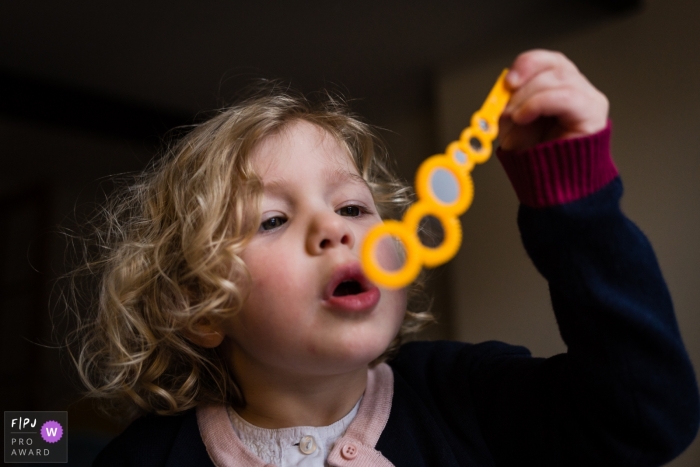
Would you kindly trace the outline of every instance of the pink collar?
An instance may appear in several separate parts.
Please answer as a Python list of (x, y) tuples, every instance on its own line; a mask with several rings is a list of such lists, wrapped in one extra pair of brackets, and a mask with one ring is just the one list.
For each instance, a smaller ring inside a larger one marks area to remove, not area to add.
[[(328, 457), (327, 461), (330, 466), (375, 467), (390, 467), (394, 465), (374, 448), (385, 427), (389, 417), (393, 395), (393, 374), (391, 368), (383, 363), (368, 371), (367, 387), (359, 407), (357, 415), (344, 434), (335, 444)], [(229, 419), (226, 406), (222, 405), (199, 405), (196, 410), (199, 430), (208, 453), (214, 464), (219, 467), (237, 466), (248, 467), (270, 467), (246, 448), (235, 433)]]

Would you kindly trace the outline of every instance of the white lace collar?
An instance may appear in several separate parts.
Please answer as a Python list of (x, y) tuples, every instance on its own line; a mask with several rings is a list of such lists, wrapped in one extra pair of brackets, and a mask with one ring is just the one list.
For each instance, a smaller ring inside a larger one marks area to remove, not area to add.
[[(333, 445), (325, 460), (328, 466), (348, 467), (393, 467), (392, 463), (381, 454), (375, 447), (387, 423), (391, 410), (394, 383), (392, 370), (385, 362), (368, 371), (367, 387), (361, 400), (355, 416), (342, 435)], [(210, 458), (216, 467), (270, 467), (275, 465), (264, 461), (242, 442), (234, 428), (226, 406), (214, 404), (202, 404), (197, 407), (196, 412), (199, 431)]]
[(322, 427), (303, 426), (278, 429), (266, 429), (255, 426), (246, 421), (229, 406), (228, 413), (234, 430), (245, 446), (267, 464), (289, 467), (322, 467), (333, 445), (345, 432), (357, 413), (360, 402), (358, 402), (351, 411), (340, 420), (330, 425)]

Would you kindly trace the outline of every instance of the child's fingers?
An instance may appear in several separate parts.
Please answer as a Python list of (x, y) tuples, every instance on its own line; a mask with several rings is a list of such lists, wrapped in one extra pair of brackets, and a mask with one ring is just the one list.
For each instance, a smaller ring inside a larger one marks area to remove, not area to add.
[(512, 93), (510, 100), (504, 111), (505, 115), (510, 115), (527, 103), (528, 99), (544, 90), (552, 89), (567, 86), (567, 80), (571, 80), (572, 78), (564, 76), (559, 72), (554, 69), (546, 69), (541, 71), (522, 84), (517, 90)]
[(557, 117), (562, 125), (575, 124), (586, 112), (585, 108), (587, 103), (580, 93), (575, 92), (569, 87), (562, 86), (555, 88), (549, 88), (543, 89), (531, 95), (525, 101), (510, 111), (510, 117), (515, 124), (520, 125), (526, 125), (541, 117)]
[(509, 111), (508, 115), (516, 125), (526, 125), (541, 117), (555, 117), (563, 128), (574, 133), (591, 134), (604, 129), (607, 123), (608, 105), (607, 98), (594, 87), (571, 83), (562, 83), (556, 86), (534, 88), (532, 92), (513, 106)]
[(573, 63), (560, 53), (538, 51), (522, 54), (513, 65), (519, 66), (522, 74), (518, 75), (520, 80), (518, 87), (513, 89), (512, 97), (505, 111), (509, 113), (514, 109), (520, 106), (531, 96), (545, 89), (562, 87), (564, 86), (584, 92), (589, 92), (595, 89), (578, 70)]
[(555, 118), (560, 129), (559, 136), (568, 137), (594, 133), (604, 128), (607, 123), (608, 105), (607, 98), (591, 84), (565, 56), (557, 52), (535, 50), (520, 55), (513, 64), (514, 78), (510, 78), (518, 84), (513, 86), (513, 93), (504, 113), (515, 125), (528, 125), (541, 117), (550, 117)]
[(521, 53), (514, 61), (506, 78), (508, 85), (514, 90), (518, 90), (523, 84), (528, 82), (536, 75), (548, 69), (557, 69), (569, 72), (578, 72), (576, 67), (563, 53), (539, 49)]
[(545, 88), (532, 95), (509, 115), (502, 118), (501, 135), (501, 141), (503, 149), (525, 149), (541, 142), (577, 137), (595, 133), (605, 128), (607, 121), (607, 99), (595, 99), (566, 86), (561, 86), (556, 88)]

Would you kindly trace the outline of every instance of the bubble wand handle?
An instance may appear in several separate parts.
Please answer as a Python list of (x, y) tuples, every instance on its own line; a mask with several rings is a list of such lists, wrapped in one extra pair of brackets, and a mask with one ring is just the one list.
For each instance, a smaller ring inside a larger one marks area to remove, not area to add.
[[(415, 188), (418, 200), (408, 208), (401, 221), (388, 220), (370, 230), (362, 245), (360, 255), (364, 271), (369, 279), (379, 285), (390, 288), (399, 288), (407, 286), (416, 278), (422, 267), (435, 267), (445, 263), (454, 257), (461, 245), (462, 233), (458, 217), (470, 207), (474, 192), (471, 172), (476, 164), (481, 164), (490, 158), (493, 148), (493, 141), (497, 137), (499, 119), (510, 97), (510, 93), (505, 84), (507, 69), (502, 72), (480, 109), (472, 115), (470, 126), (462, 131), (459, 140), (450, 143), (443, 154), (434, 155), (424, 161), (416, 172)], [(395, 270), (385, 269), (378, 261), (376, 248), (379, 242), (388, 237), (394, 237), (403, 244), (405, 255), (402, 266)], [(421, 220), (428, 215), (440, 221), (444, 234), (442, 242), (435, 247), (423, 245), (418, 235)]]

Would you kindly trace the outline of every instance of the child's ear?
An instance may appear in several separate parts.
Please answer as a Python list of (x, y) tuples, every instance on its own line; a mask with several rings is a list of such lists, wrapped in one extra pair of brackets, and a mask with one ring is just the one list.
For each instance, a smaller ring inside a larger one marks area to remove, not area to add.
[(220, 326), (211, 319), (206, 317), (202, 317), (193, 324), (190, 329), (185, 330), (184, 334), (186, 338), (197, 345), (207, 348), (213, 348), (217, 347), (222, 343), (225, 336)]

